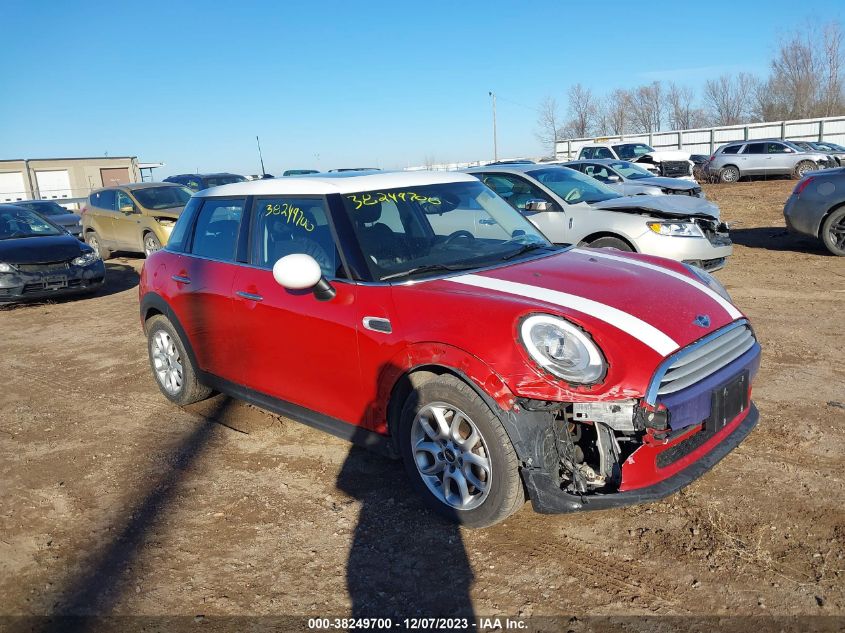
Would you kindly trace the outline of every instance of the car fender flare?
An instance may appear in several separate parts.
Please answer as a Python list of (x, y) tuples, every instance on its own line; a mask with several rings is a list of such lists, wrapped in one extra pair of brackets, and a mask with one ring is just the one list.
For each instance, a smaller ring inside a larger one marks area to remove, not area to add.
[(818, 238), (823, 240), (822, 229), (825, 222), (829, 216), (839, 209), (845, 206), (845, 201), (842, 201), (835, 204), (828, 209), (818, 220), (818, 224), (815, 228), (815, 233)]

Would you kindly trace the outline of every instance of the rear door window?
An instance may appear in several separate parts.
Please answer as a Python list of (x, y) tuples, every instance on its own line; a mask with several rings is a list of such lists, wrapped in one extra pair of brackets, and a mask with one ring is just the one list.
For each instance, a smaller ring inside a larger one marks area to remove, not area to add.
[(90, 199), (92, 206), (105, 210), (112, 211), (116, 211), (116, 194), (115, 190), (104, 190), (91, 194)]
[(237, 239), (245, 203), (244, 199), (207, 199), (204, 203), (197, 218), (191, 251), (194, 255), (210, 259), (232, 263), (235, 259)]
[(617, 158), (613, 154), (609, 148), (600, 147), (595, 149), (595, 154), (590, 158), (610, 159)]
[(750, 143), (744, 148), (743, 154), (764, 154), (766, 151), (766, 143)]

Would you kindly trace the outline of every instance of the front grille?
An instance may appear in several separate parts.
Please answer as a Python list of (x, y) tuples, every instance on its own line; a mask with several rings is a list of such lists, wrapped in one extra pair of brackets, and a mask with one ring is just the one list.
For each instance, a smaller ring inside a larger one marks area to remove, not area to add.
[(22, 272), (33, 273), (59, 273), (68, 270), (70, 265), (68, 261), (62, 262), (53, 262), (33, 264), (15, 264), (15, 267)]
[(657, 392), (658, 396), (671, 394), (697, 383), (738, 358), (754, 346), (755, 338), (749, 326), (744, 324), (719, 335), (702, 344), (694, 344), (686, 351), (682, 351), (667, 369), (661, 378)]
[(656, 460), (656, 464), (658, 468), (665, 468), (700, 447), (715, 435), (715, 431), (708, 428), (706, 425), (698, 431), (690, 435), (678, 443), (657, 455)]
[(668, 177), (674, 177), (690, 175), (690, 164), (686, 161), (663, 161), (661, 164), (662, 175)]
[(696, 218), (695, 222), (702, 231), (710, 243), (715, 246), (726, 246), (731, 244), (728, 227), (723, 223), (714, 219)]

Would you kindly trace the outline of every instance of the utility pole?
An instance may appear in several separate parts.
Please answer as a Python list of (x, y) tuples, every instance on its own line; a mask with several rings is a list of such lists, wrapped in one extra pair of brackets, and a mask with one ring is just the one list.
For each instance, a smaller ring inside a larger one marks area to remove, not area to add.
[(498, 161), (497, 140), (497, 133), (496, 110), (496, 98), (495, 94), (490, 90), (488, 94), (492, 97), (493, 128), (493, 134), (494, 156), (494, 161)]
[(262, 179), (266, 174), (263, 161), (263, 157), (261, 151), (260, 143), (259, 138), (257, 135), (256, 138), (261, 167)]

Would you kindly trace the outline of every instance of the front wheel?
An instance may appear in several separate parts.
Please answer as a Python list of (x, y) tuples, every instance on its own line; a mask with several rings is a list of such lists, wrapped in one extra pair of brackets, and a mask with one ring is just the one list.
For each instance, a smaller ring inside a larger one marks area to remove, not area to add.
[(845, 256), (845, 207), (841, 207), (832, 212), (825, 220), (822, 226), (821, 235), (823, 241), (827, 249), (836, 256)]
[(798, 163), (795, 167), (792, 174), (793, 178), (799, 180), (803, 178), (806, 174), (819, 168), (814, 163), (806, 160)]
[(633, 252), (631, 246), (621, 239), (613, 237), (601, 237), (587, 244), (591, 248), (609, 248), (627, 252)]
[(157, 237), (152, 233), (145, 233), (143, 241), (144, 251), (145, 257), (148, 257), (154, 253), (162, 248), (161, 244)]
[(181, 339), (170, 321), (164, 315), (157, 315), (150, 318), (146, 324), (149, 358), (150, 364), (160, 390), (170, 400), (181, 407), (208, 398), (213, 390), (199, 382), (196, 371)]
[(736, 166), (729, 165), (720, 170), (719, 175), (719, 180), (723, 183), (734, 183), (739, 181), (741, 175), (739, 170)]
[(499, 418), (471, 387), (454, 376), (444, 375), (422, 384), (408, 396), (402, 411), (398, 432), (400, 453), (412, 485), (434, 511), (455, 522), (471, 527), (486, 527), (503, 520), (520, 508), (525, 500), (515, 451)]

